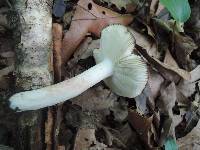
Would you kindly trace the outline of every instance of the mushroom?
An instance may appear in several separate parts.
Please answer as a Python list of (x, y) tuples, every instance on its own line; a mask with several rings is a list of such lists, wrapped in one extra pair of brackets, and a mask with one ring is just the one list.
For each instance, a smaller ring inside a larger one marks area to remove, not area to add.
[(140, 94), (144, 88), (147, 82), (147, 69), (146, 65), (140, 57), (132, 53), (135, 45), (135, 40), (132, 34), (128, 30), (125, 26), (119, 25), (110, 25), (103, 30), (101, 34), (100, 45), (100, 49), (94, 49), (94, 57), (96, 61), (97, 65), (96, 65), (82, 73), (68, 80), (50, 86), (35, 90), (18, 93), (14, 95), (10, 98), (10, 107), (14, 109), (17, 108), (22, 111), (29, 110), (34, 110), (49, 106), (51, 106), (62, 102), (77, 96), (79, 95), (97, 83), (103, 80), (110, 89), (117, 94), (121, 96), (132, 98)]

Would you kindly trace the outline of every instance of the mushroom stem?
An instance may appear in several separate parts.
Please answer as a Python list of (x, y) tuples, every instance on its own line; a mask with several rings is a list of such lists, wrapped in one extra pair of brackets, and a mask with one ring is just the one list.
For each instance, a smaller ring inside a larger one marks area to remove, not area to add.
[(40, 89), (29, 91), (18, 93), (14, 95), (9, 99), (11, 103), (10, 107), (14, 109), (18, 108), (20, 112), (21, 111), (30, 110), (34, 110), (54, 105), (60, 103), (77, 96), (91, 87), (102, 80), (112, 75), (113, 73), (113, 66), (111, 61), (107, 59), (105, 59), (105, 60), (84, 72), (70, 79), (57, 84), (46, 87)]

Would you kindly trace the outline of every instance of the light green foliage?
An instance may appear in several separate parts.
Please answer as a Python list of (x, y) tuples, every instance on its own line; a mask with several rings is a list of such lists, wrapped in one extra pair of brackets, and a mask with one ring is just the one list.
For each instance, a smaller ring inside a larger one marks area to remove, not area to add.
[(160, 1), (168, 10), (171, 14), (174, 19), (179, 22), (185, 22), (189, 19), (191, 12), (190, 6), (188, 2), (188, 0), (160, 0)]
[(171, 138), (167, 138), (164, 145), (165, 146), (165, 150), (178, 150), (178, 147), (174, 139), (170, 137)]

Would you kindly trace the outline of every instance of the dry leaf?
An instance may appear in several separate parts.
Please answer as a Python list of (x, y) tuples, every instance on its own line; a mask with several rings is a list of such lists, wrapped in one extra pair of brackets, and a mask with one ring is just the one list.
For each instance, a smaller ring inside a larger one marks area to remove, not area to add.
[(94, 49), (98, 49), (100, 46), (100, 41), (99, 39), (95, 40), (91, 40), (93, 39), (90, 37), (86, 37), (83, 41), (78, 47), (76, 51), (73, 56), (75, 57), (73, 59), (77, 60), (76, 61), (76, 62), (81, 59), (85, 59), (89, 57), (89, 56), (93, 56), (93, 51)]
[(108, 90), (103, 88), (102, 86), (97, 86), (99, 87), (89, 89), (82, 94), (82, 95), (72, 99), (72, 104), (75, 104), (81, 106), (83, 110), (96, 111), (101, 111), (105, 109), (108, 109), (114, 106), (114, 102), (117, 100), (117, 96), (116, 96)]
[(174, 81), (176, 84), (179, 80), (181, 75), (186, 78), (188, 79), (187, 76), (188, 78), (187, 74), (188, 75), (187, 73), (185, 74), (182, 75), (181, 73), (182, 73), (182, 71), (185, 73), (185, 71), (182, 70), (174, 70), (173, 67), (172, 67), (168, 65), (163, 63), (157, 59), (153, 57), (152, 57), (148, 54), (146, 50), (139, 48), (138, 49), (138, 50), (142, 55), (153, 67), (157, 69), (160, 74), (166, 79), (170, 81)]
[(151, 94), (153, 99), (157, 99), (156, 98), (159, 94), (161, 86), (164, 81), (163, 77), (158, 73), (151, 68), (149, 66), (149, 78), (148, 83), (151, 90)]
[(177, 140), (177, 144), (179, 145), (179, 150), (199, 150), (200, 148), (200, 121), (199, 121), (196, 127), (194, 127), (192, 131), (185, 136)]
[(66, 12), (63, 17), (63, 27), (66, 28), (69, 26), (72, 20), (72, 19), (74, 12), (75, 11), (68, 11), (70, 12)]
[(190, 58), (189, 57), (191, 53), (194, 49), (197, 49), (197, 45), (194, 43), (193, 39), (188, 36), (184, 36), (178, 33), (176, 34), (175, 35), (175, 40), (174, 38), (175, 42), (174, 40), (175, 48), (175, 54), (177, 58), (177, 63), (178, 61), (179, 66), (189, 71), (192, 69), (191, 62)]
[(164, 63), (169, 65), (175, 68), (179, 68), (178, 65), (172, 56), (169, 50), (170, 49), (166, 49), (165, 58), (164, 59)]
[[(149, 100), (152, 99), (151, 90), (149, 86), (149, 84), (147, 84), (145, 88), (139, 96), (135, 97), (135, 98), (137, 109), (138, 112), (142, 112), (142, 114), (149, 114), (150, 111), (149, 110), (148, 104), (147, 106)], [(153, 102), (155, 101), (153, 100), (152, 100)], [(153, 106), (155, 106), (154, 104)]]
[(172, 114), (172, 109), (175, 104), (176, 98), (176, 88), (174, 83), (173, 82), (167, 86), (164, 86), (164, 85), (161, 87), (159, 100), (158, 102), (159, 104), (158, 103), (161, 112), (165, 114)]
[(121, 10), (125, 9), (127, 13), (128, 12), (133, 12), (135, 10), (136, 6), (134, 6), (134, 4), (132, 0), (99, 0), (102, 2), (107, 2), (109, 7), (112, 7), (114, 5), (120, 10)]
[(159, 142), (160, 145), (163, 145), (166, 138), (169, 136), (175, 137), (175, 130), (173, 120), (173, 115), (172, 108), (174, 107), (176, 99), (176, 88), (174, 83), (173, 82), (166, 86), (164, 84), (161, 88), (160, 92), (160, 96), (158, 102), (159, 112), (160, 110), (161, 114), (165, 116), (165, 119), (162, 128), (163, 128), (163, 132), (161, 132), (161, 136)]
[(130, 32), (134, 35), (136, 42), (136, 44), (140, 46), (141, 47), (146, 50), (149, 55), (155, 57), (153, 58), (158, 58), (158, 59), (160, 58), (160, 54), (157, 49), (156, 44), (149, 39), (144, 35), (131, 28), (128, 28)]
[(77, 47), (85, 37), (85, 36), (88, 32), (94, 34), (99, 37), (102, 29), (110, 24), (121, 24), (126, 25), (130, 23), (133, 19), (134, 18), (130, 15), (122, 15), (108, 9), (100, 6), (96, 4), (91, 0), (79, 0), (77, 7), (76, 5), (76, 10), (72, 20), (72, 22), (68, 32), (66, 32), (63, 41), (63, 62), (67, 62), (68, 60), (74, 52)]
[(51, 109), (49, 109), (47, 115), (47, 121), (45, 123), (45, 138), (46, 150), (52, 150), (52, 144), (53, 144), (52, 140), (53, 126), (53, 119), (54, 121), (53, 117), (53, 113)]
[(191, 79), (189, 81), (185, 80), (181, 80), (177, 87), (178, 90), (187, 98), (191, 96), (195, 91), (196, 90), (195, 87), (197, 82), (199, 87), (200, 87), (199, 83), (200, 75), (200, 65), (198, 66), (193, 70), (189, 73), (191, 74)]
[(53, 62), (54, 66), (54, 80), (56, 83), (61, 81), (61, 68), (62, 60), (61, 56), (62, 40), (62, 25), (61, 25), (57, 23), (53, 23), (52, 30), (53, 34), (52, 32), (53, 36), (53, 57), (54, 55), (53, 59), (54, 58)]
[[(141, 115), (137, 112), (133, 110), (130, 110), (129, 112), (128, 119), (133, 128), (134, 128), (139, 135), (141, 139), (146, 145), (147, 147), (152, 148), (154, 147), (153, 142), (154, 144), (157, 136), (152, 123), (153, 119), (153, 116), (147, 118), (147, 117)], [(153, 140), (152, 138), (153, 136)]]
[(79, 129), (76, 136), (75, 141), (74, 147), (73, 150), (85, 150), (100, 149), (98, 150), (102, 149), (105, 149), (107, 146), (105, 144), (98, 142), (95, 136), (95, 129), (91, 129), (81, 128), (83, 129)]

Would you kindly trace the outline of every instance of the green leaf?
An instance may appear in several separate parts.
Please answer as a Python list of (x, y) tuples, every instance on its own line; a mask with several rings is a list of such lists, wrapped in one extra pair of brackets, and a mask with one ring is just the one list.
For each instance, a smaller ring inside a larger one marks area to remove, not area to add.
[(177, 145), (175, 140), (174, 139), (170, 137), (171, 138), (167, 138), (164, 145), (165, 146), (165, 150), (178, 150), (178, 145)]
[(188, 0), (160, 0), (160, 1), (168, 10), (171, 14), (173, 18), (177, 21), (181, 22), (185, 22), (189, 19), (191, 12), (190, 6), (188, 2)]

